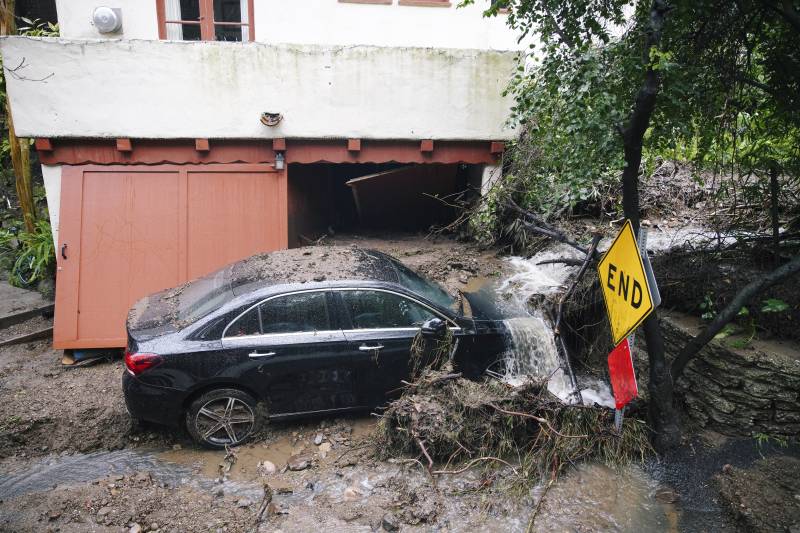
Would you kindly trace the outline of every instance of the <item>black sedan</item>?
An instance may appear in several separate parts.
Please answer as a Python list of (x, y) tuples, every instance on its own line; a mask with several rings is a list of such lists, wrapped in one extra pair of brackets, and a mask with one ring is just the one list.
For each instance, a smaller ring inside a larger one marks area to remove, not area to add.
[(383, 405), (409, 376), (410, 347), (424, 323), (454, 333), (453, 364), (467, 377), (477, 377), (498, 360), (505, 349), (505, 326), (496, 316), (483, 315), (480, 303), (455, 298), (384, 253), (350, 247), (312, 247), (262, 254), (233, 264), (200, 279), (144, 298), (130, 311), (127, 323), (128, 340), (123, 387), (128, 411), (136, 419), (171, 425), (184, 424), (194, 439), (206, 446), (217, 448), (240, 443), (256, 432), (263, 420), (367, 410)]

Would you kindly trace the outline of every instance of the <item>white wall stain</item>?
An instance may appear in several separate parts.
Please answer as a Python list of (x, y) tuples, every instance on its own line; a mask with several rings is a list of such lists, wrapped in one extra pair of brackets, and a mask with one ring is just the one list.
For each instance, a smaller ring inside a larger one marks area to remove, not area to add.
[[(0, 48), (6, 65), (17, 65), (24, 57), (25, 67), (17, 76), (6, 76), (17, 132), (22, 137), (243, 138), (323, 138), (501, 140), (513, 138), (515, 131), (506, 125), (512, 99), (500, 96), (515, 67), (516, 52), (396, 47), (280, 45), (204, 42), (172, 42), (137, 40), (82, 41), (18, 37), (0, 38)], [(263, 111), (281, 112), (285, 118), (278, 127), (267, 128), (258, 119)]]

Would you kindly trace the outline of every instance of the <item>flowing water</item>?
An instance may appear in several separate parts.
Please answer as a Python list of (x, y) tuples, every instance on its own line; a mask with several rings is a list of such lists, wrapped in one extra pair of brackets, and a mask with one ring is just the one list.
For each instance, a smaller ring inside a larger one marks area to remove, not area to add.
[[(516, 385), (527, 379), (548, 379), (548, 390), (565, 402), (576, 402), (573, 385), (565, 369), (565, 363), (556, 347), (552, 324), (540, 309), (531, 309), (530, 301), (541, 300), (563, 291), (565, 282), (578, 269), (563, 264), (541, 263), (563, 258), (577, 258), (580, 253), (567, 245), (558, 245), (527, 259), (520, 257), (513, 257), (508, 260), (511, 273), (505, 280), (495, 286), (485, 286), (481, 289), (497, 292), (507, 318), (505, 323), (509, 332), (509, 348), (506, 358), (506, 381)], [(587, 405), (596, 404), (613, 408), (614, 402), (608, 384), (593, 378), (584, 376), (578, 380), (582, 402)]]

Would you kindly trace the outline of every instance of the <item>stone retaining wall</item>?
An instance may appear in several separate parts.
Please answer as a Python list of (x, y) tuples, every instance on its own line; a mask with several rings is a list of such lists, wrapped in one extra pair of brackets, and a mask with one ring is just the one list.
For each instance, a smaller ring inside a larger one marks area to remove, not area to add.
[[(677, 383), (678, 398), (682, 398), (688, 414), (701, 425), (725, 433), (751, 435), (755, 433), (786, 435), (800, 435), (800, 354), (790, 349), (770, 350), (768, 343), (756, 342), (747, 348), (741, 349), (726, 346), (725, 341), (714, 340), (705, 347), (698, 358), (689, 363), (682, 378)], [(694, 328), (682, 317), (666, 316), (661, 320), (668, 358), (672, 359), (692, 335)]]

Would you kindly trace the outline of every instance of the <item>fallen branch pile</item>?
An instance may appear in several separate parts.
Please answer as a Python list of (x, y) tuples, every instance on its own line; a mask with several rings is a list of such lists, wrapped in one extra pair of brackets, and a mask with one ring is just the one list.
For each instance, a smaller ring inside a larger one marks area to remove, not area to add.
[(384, 455), (417, 454), (432, 475), (458, 472), (463, 470), (434, 470), (434, 461), (446, 462), (465, 461), (470, 466), (481, 462), (514, 463), (520, 465), (514, 469), (522, 478), (555, 477), (564, 465), (590, 459), (613, 465), (642, 460), (651, 451), (646, 424), (636, 419), (627, 419), (620, 435), (613, 429), (613, 412), (608, 409), (566, 405), (548, 392), (544, 382), (532, 382), (516, 388), (495, 379), (479, 382), (467, 380), (446, 368), (441, 371), (426, 370), (414, 383), (409, 384), (402, 397), (390, 404), (380, 423), (378, 448)]

